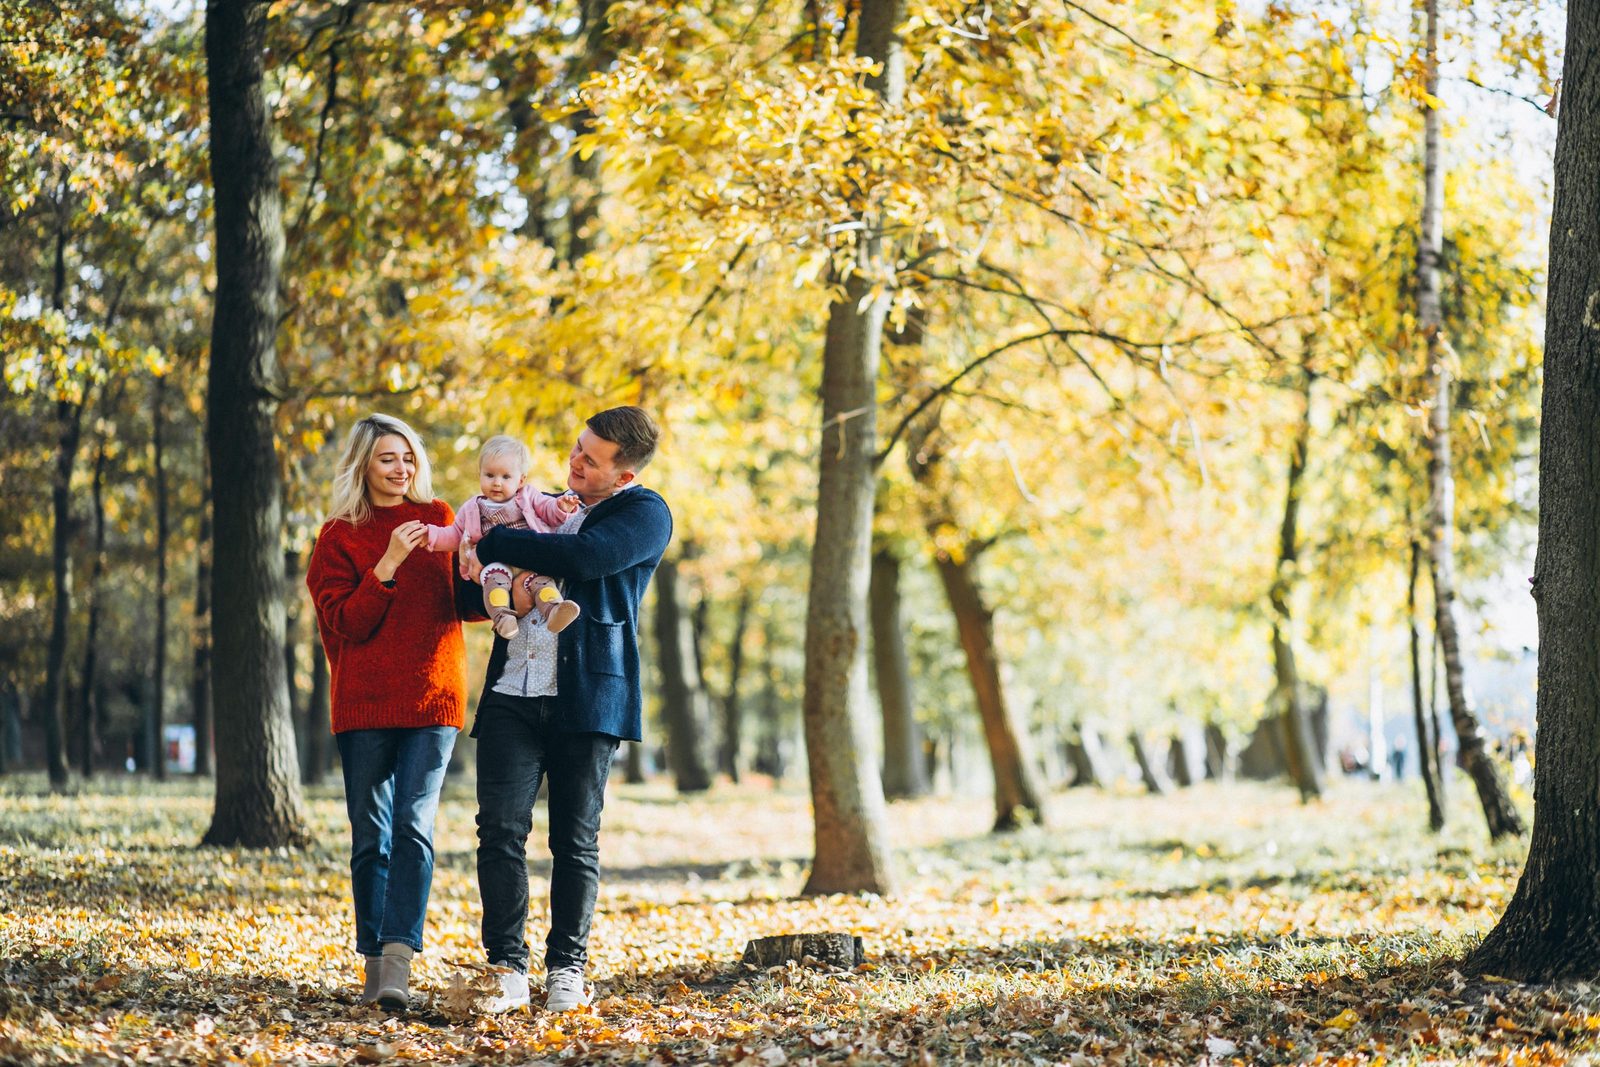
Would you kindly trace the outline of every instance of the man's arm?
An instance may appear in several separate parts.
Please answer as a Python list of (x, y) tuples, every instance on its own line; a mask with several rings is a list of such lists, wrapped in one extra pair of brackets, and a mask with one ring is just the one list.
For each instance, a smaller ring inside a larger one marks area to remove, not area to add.
[(556, 578), (584, 581), (613, 575), (662, 555), (670, 539), (673, 526), (669, 510), (659, 496), (632, 490), (640, 494), (604, 520), (575, 534), (547, 534), (497, 527), (487, 532), (476, 548), (482, 563), (501, 562)]
[(487, 620), (488, 616), (483, 606), (483, 589), (481, 585), (463, 578), (456, 567), (452, 569), (457, 616), (463, 621), (471, 622)]

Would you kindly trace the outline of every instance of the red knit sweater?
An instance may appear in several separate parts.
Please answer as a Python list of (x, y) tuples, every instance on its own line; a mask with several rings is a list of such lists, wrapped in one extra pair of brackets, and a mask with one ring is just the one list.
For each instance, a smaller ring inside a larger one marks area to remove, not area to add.
[(359, 526), (332, 519), (321, 528), (307, 572), (307, 583), (315, 605), (320, 634), (331, 667), (331, 716), (333, 733), (359, 729), (464, 725), (466, 652), (454, 601), (454, 555), (415, 548), (395, 572), (393, 589), (383, 585), (373, 573), (396, 526), (416, 518), (432, 525), (448, 525), (454, 520), (450, 507), (437, 499), (429, 504), (405, 502), (393, 507), (372, 509), (372, 516)]

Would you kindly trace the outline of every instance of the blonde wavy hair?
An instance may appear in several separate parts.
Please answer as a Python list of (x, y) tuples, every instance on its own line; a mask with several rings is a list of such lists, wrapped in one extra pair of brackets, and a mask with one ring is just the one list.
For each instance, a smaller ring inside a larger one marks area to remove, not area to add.
[(387, 415), (374, 414), (361, 419), (352, 427), (337, 465), (333, 483), (333, 501), (329, 518), (359, 525), (371, 518), (372, 510), (366, 489), (366, 473), (380, 439), (391, 434), (404, 438), (416, 459), (416, 470), (404, 496), (406, 500), (418, 503), (429, 503), (433, 497), (430, 463), (419, 436), (404, 422)]

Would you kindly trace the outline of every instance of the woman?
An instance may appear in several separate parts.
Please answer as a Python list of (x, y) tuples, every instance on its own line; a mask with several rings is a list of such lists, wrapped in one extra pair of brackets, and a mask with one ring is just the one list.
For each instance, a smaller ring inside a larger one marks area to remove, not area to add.
[(425, 541), (427, 525), (448, 525), (454, 518), (448, 505), (431, 497), (431, 469), (419, 438), (404, 422), (375, 414), (358, 422), (349, 435), (335, 475), (332, 513), (320, 531), (306, 576), (331, 670), (331, 721), (341, 755), (352, 838), (351, 866), (358, 951), (365, 957), (365, 984), (361, 1000), (395, 1010), (407, 1007), (411, 957), (419, 950), (434, 864), (432, 831), (445, 771), (465, 714), (464, 643), (454, 601), (453, 555), (415, 550)]

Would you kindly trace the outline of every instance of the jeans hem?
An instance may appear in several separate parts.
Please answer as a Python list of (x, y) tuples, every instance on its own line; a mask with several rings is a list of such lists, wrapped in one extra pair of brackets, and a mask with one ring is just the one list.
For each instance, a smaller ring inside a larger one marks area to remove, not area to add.
[(423, 945), (421, 940), (404, 937), (392, 937), (394, 938), (380, 939), (380, 955), (381, 953), (381, 945), (393, 944), (397, 943), (406, 945), (415, 953), (421, 953)]

